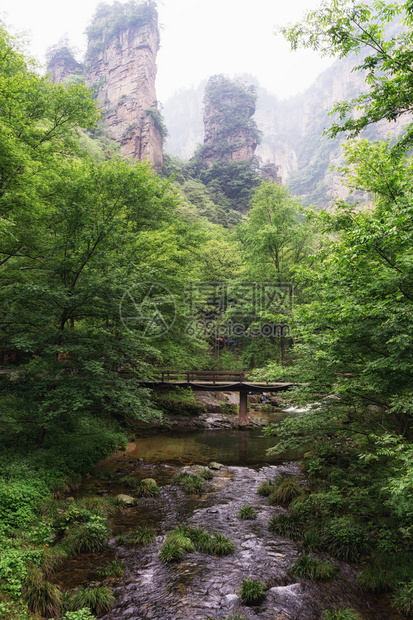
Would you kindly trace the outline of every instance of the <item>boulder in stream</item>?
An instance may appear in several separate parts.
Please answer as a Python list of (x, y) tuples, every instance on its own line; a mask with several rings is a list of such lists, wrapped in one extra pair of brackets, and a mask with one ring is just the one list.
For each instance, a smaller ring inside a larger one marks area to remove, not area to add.
[(215, 462), (210, 462), (208, 465), (209, 469), (218, 470), (222, 469), (224, 466), (225, 465)]
[(115, 496), (117, 500), (122, 501), (125, 506), (132, 506), (136, 505), (138, 500), (135, 498), (131, 496), (123, 494), (119, 494)]

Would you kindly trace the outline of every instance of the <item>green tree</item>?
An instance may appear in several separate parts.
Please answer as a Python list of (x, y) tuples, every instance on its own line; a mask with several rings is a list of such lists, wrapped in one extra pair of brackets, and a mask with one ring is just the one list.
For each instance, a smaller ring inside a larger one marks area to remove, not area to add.
[(300, 47), (311, 48), (324, 55), (343, 57), (353, 53), (360, 55), (360, 63), (354, 69), (365, 72), (367, 91), (349, 101), (337, 103), (332, 110), (339, 118), (327, 132), (333, 136), (342, 131), (348, 131), (350, 138), (358, 135), (365, 127), (382, 119), (392, 122), (402, 117), (406, 120), (406, 127), (397, 144), (398, 148), (406, 149), (411, 148), (413, 133), (413, 125), (410, 120), (413, 97), (413, 72), (412, 65), (413, 55), (412, 4), (410, 0), (401, 3), (378, 1), (371, 4), (356, 2), (352, 0), (333, 0), (329, 2), (324, 2), (318, 10), (308, 12), (304, 20), (291, 27), (285, 27), (278, 29), (290, 43), (293, 50)]
[[(0, 129), (3, 137), (0, 170), (0, 347), (17, 349), (26, 359), (19, 369), (18, 380), (5, 380), (2, 386), (5, 392), (16, 394), (21, 400), (22, 423), (26, 424), (27, 436), (42, 442), (46, 434), (61, 424), (72, 425), (75, 419), (89, 413), (129, 419), (145, 419), (154, 414), (147, 391), (138, 384), (147, 376), (154, 361), (188, 362), (201, 346), (185, 337), (184, 304), (184, 283), (192, 268), (191, 253), (200, 240), (196, 227), (192, 230), (174, 214), (178, 199), (169, 182), (155, 176), (148, 165), (113, 159), (94, 163), (79, 147), (78, 125), (92, 126), (98, 116), (89, 92), (82, 86), (55, 86), (39, 76), (15, 48), (12, 40), (3, 31), (3, 67), (0, 115)], [(148, 338), (147, 325), (157, 315), (170, 327), (154, 343)], [(163, 286), (149, 290), (145, 305), (139, 297), (148, 280)], [(132, 315), (119, 312), (125, 299), (131, 299)], [(163, 313), (155, 314), (159, 303)]]
[(368, 191), (375, 201), (377, 208), (354, 206), (339, 202), (336, 213), (320, 213), (320, 221), (329, 240), (318, 256), (316, 269), (307, 273), (307, 290), (311, 295), (311, 301), (299, 308), (296, 334), (303, 359), (300, 369), (311, 381), (312, 389), (337, 392), (361, 410), (368, 404), (374, 404), (388, 412), (387, 425), (401, 433), (408, 433), (411, 425), (411, 386), (413, 369), (411, 364), (412, 332), (411, 316), (413, 299), (411, 242), (412, 234), (412, 214), (410, 181), (412, 162), (409, 157), (399, 158), (392, 150), (390, 144), (362, 141), (347, 146), (348, 172), (351, 187)]
[(291, 281), (297, 267), (308, 255), (312, 248), (312, 236), (311, 225), (305, 221), (302, 209), (297, 199), (290, 195), (285, 186), (269, 181), (263, 181), (254, 194), (251, 203), (251, 210), (238, 230), (247, 271), (250, 277), (263, 281), (272, 280), (281, 283)]

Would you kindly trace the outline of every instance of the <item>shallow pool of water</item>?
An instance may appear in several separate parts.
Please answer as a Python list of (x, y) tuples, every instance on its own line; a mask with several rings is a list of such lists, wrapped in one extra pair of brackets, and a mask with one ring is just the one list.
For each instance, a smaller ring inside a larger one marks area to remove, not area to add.
[(200, 464), (205, 465), (212, 461), (217, 461), (226, 465), (235, 465), (260, 466), (267, 463), (272, 464), (293, 460), (298, 456), (293, 451), (274, 456), (268, 456), (266, 450), (276, 445), (276, 438), (264, 435), (262, 427), (245, 430), (208, 430), (189, 432), (175, 432), (171, 434), (140, 438), (129, 444), (126, 450), (117, 452), (109, 461), (120, 460), (142, 459), (149, 463), (164, 463), (176, 465)]

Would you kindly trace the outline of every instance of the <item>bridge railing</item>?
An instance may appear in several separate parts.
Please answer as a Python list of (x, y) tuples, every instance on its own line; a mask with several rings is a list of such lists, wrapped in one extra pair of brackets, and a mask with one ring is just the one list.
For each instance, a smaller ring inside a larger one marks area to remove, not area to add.
[(216, 383), (228, 381), (233, 382), (243, 382), (246, 378), (246, 373), (242, 371), (192, 371), (182, 372), (170, 370), (163, 370), (156, 373), (155, 380), (159, 380), (163, 382), (209, 382)]

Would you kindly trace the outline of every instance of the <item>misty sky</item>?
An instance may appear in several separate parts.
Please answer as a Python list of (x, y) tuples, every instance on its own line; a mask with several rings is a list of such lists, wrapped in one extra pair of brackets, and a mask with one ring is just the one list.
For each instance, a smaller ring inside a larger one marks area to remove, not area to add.
[[(306, 51), (290, 53), (288, 45), (281, 36), (275, 37), (273, 33), (275, 25), (283, 25), (300, 19), (308, 9), (316, 8), (318, 0), (217, 0), (160, 0), (158, 6), (161, 35), (161, 48), (158, 54), (157, 97), (163, 104), (177, 90), (190, 86), (196, 86), (204, 79), (216, 74), (224, 74), (230, 77), (244, 73), (252, 74), (259, 79), (261, 85), (281, 98), (286, 98), (305, 90), (322, 70), (330, 64), (331, 60), (322, 60), (314, 53)], [(75, 0), (60, 2), (53, 0), (0, 0), (0, 16), (14, 32), (26, 32), (30, 39), (29, 52), (43, 63), (46, 49), (55, 44), (66, 34), (81, 56), (86, 47), (85, 29), (93, 16), (98, 0)]]

